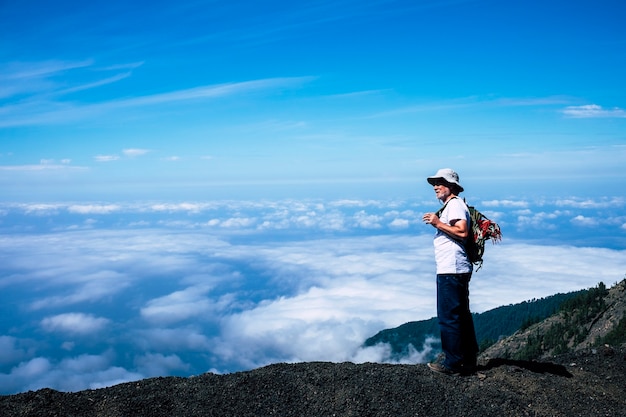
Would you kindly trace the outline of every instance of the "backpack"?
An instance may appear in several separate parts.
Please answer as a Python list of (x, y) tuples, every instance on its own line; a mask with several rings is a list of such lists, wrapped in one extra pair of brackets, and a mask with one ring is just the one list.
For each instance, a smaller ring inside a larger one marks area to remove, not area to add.
[[(470, 220), (469, 233), (464, 245), (466, 253), (470, 262), (478, 266), (477, 271), (482, 267), (483, 261), (483, 256), (485, 248), (485, 242), (491, 239), (494, 244), (501, 241), (502, 236), (500, 228), (498, 224), (490, 220), (473, 206), (468, 205), (464, 198), (463, 200), (468, 208), (470, 216)], [(446, 203), (440, 210), (435, 213), (439, 218), (448, 203)]]

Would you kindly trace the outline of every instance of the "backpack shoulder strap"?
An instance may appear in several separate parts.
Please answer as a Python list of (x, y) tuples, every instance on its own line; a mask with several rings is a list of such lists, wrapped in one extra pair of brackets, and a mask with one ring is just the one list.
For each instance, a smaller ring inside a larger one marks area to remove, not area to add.
[(438, 217), (440, 217), (442, 213), (448, 204), (448, 203), (454, 199), (459, 198), (455, 196), (456, 197), (453, 197), (446, 202), (435, 214)]

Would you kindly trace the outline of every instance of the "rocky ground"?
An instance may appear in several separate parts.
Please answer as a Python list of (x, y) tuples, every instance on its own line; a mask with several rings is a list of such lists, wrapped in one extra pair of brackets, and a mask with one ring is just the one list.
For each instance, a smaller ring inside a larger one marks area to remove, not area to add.
[(0, 416), (88, 416), (92, 417), (143, 416), (217, 416), (221, 417), (270, 416), (390, 416), (394, 417), (413, 416), (446, 417), (465, 416), (496, 417), (545, 416), (615, 416), (626, 417), (626, 351), (623, 347), (618, 349), (607, 348), (588, 350), (553, 358), (549, 361), (529, 362), (495, 359), (482, 363), (477, 373), (471, 376), (455, 377), (433, 373), (424, 365), (341, 364), (323, 363), (276, 364), (251, 371), (224, 375), (206, 374), (189, 378), (153, 378), (102, 389), (68, 393), (48, 389), (0, 397)]

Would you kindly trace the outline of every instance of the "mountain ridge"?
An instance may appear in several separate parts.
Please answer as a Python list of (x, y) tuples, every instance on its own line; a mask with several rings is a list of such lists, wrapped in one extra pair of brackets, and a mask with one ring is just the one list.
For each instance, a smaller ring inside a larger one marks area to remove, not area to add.
[(556, 354), (585, 349), (602, 347), (607, 342), (622, 344), (626, 343), (626, 284), (626, 279), (607, 289), (602, 282), (577, 298), (573, 298), (565, 302), (559, 312), (539, 322), (517, 331), (513, 334), (498, 341), (481, 353), (482, 358), (496, 357), (518, 359), (541, 359), (548, 358)]
[[(556, 313), (563, 302), (576, 297), (586, 290), (580, 290), (567, 293), (559, 293), (539, 299), (534, 299), (495, 308), (482, 313), (474, 313), (473, 316), (475, 328), (481, 351), (504, 337), (511, 335), (522, 327), (545, 319)], [(391, 358), (397, 360), (407, 355), (412, 348), (417, 350), (429, 340), (430, 346), (433, 348), (430, 353), (425, 354), (427, 360), (433, 360), (440, 351), (439, 332), (438, 322), (436, 316), (426, 320), (408, 322), (394, 328), (386, 329), (380, 331), (366, 340), (362, 345), (366, 347), (382, 343), (388, 344), (391, 349)], [(436, 338), (437, 342), (432, 342), (432, 338)]]

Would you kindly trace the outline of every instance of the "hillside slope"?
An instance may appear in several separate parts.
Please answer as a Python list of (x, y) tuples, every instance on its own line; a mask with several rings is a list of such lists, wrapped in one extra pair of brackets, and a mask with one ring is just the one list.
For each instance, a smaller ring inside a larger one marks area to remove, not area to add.
[(557, 354), (602, 346), (606, 342), (621, 344), (626, 341), (626, 279), (607, 290), (601, 282), (598, 287), (591, 289), (580, 297), (566, 302), (558, 313), (548, 318), (499, 341), (481, 353), (481, 358), (486, 359), (492, 358), (535, 359), (548, 358)]
[[(494, 343), (502, 337), (511, 335), (526, 323), (541, 321), (556, 313), (562, 303), (578, 296), (586, 291), (582, 290), (565, 294), (557, 294), (543, 298), (500, 307), (481, 313), (474, 313), (473, 316), (476, 333), (481, 349)], [(408, 322), (397, 327), (383, 330), (366, 340), (363, 346), (373, 346), (380, 343), (389, 344), (392, 354), (392, 359), (398, 360), (406, 356), (410, 351), (412, 347), (419, 350), (428, 340), (433, 349), (427, 360), (434, 360), (441, 348), (439, 340), (439, 327), (437, 317), (426, 320)], [(433, 337), (438, 340), (432, 342)]]

